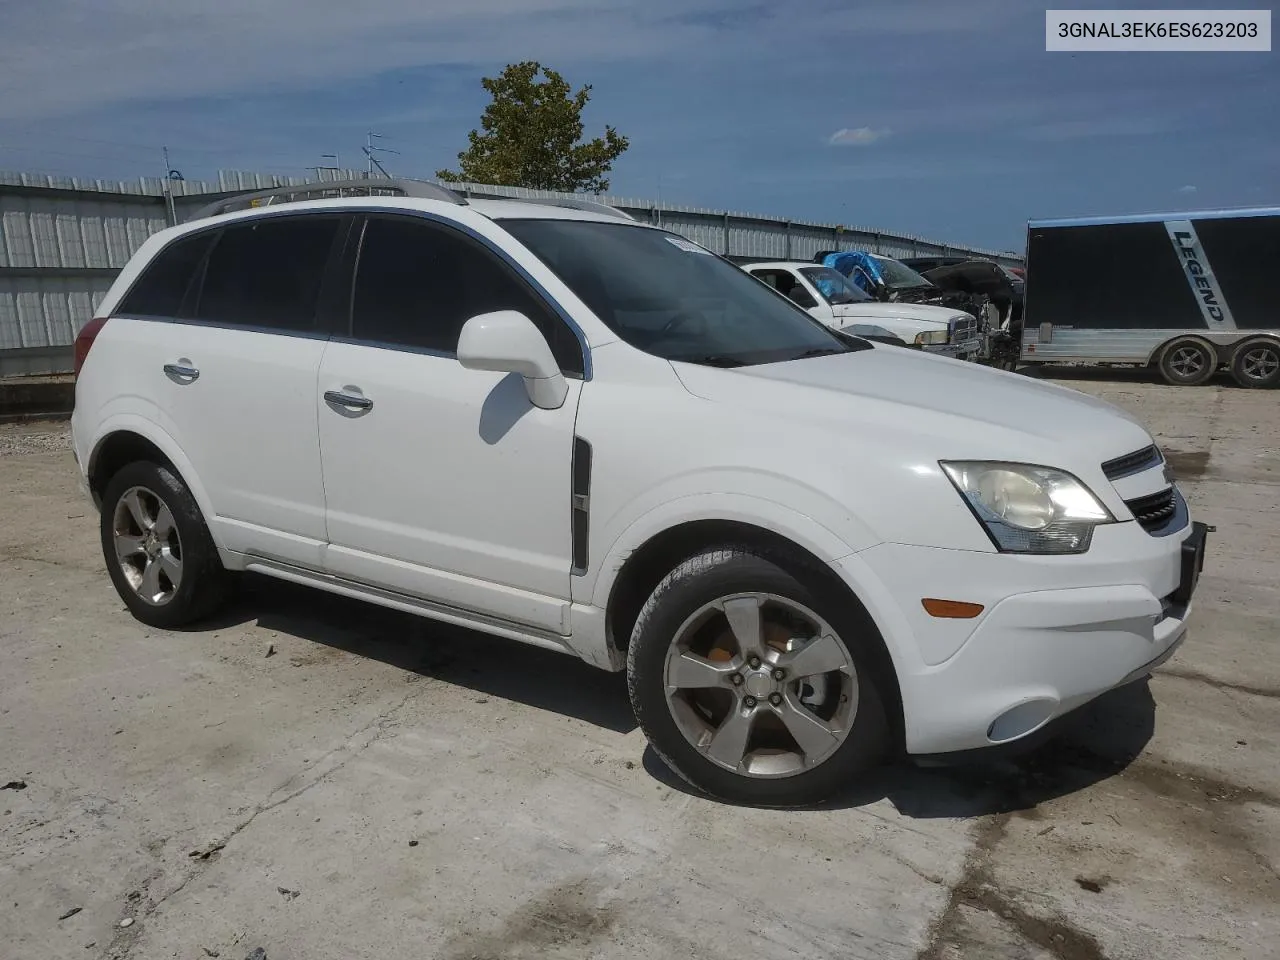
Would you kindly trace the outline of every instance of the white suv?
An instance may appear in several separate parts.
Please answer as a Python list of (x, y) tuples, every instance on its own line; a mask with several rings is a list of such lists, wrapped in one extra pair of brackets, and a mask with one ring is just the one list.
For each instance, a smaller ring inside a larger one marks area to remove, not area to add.
[(100, 509), (102, 547), (113, 584), (139, 621), (166, 628), (205, 616), (224, 598), (229, 572), (249, 570), (576, 655), (602, 669), (627, 672), (634, 711), (656, 751), (692, 784), (720, 797), (761, 804), (812, 803), (838, 790), (893, 751), (937, 755), (1019, 740), (1104, 691), (1146, 674), (1180, 642), (1205, 543), (1148, 432), (1126, 413), (1076, 392), (987, 368), (843, 336), (706, 248), (603, 208), (461, 198), (421, 183), (395, 196), (288, 201), (194, 220), (150, 237), (120, 276), (78, 341), (74, 449), (85, 485)]

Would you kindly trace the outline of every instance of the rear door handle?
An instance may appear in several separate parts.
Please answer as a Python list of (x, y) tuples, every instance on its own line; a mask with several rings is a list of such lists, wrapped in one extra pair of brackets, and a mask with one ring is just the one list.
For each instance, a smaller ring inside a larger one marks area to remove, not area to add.
[(335, 405), (353, 409), (368, 410), (373, 406), (373, 401), (364, 396), (337, 390), (332, 390), (324, 392), (324, 399), (328, 402)]
[(190, 361), (184, 359), (177, 362), (164, 364), (163, 370), (166, 375), (173, 379), (185, 382), (191, 382), (199, 378), (200, 372), (196, 367), (190, 365)]

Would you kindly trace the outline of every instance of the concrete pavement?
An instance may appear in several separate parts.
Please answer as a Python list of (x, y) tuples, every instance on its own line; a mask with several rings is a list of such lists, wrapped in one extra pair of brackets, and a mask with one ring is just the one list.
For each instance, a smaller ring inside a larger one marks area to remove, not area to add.
[(1084, 711), (1062, 740), (1023, 762), (945, 770), (893, 769), (821, 810), (780, 812), (736, 808), (688, 794), (655, 760), (631, 718), (622, 678), (546, 652), (272, 582), (252, 582), (226, 616), (192, 631), (152, 631), (128, 617), (104, 574), (91, 507), (79, 496), (62, 424), (0, 427), (0, 787), (0, 874), (0, 957), (239, 960), (261, 946), (269, 960), (651, 957), (760, 958), (1273, 958), (1280, 935), (1280, 427), (1275, 393), (1075, 380), (1065, 382), (1138, 411), (1167, 447), (1198, 518), (1217, 525), (1187, 644), (1153, 679), (1111, 694)]

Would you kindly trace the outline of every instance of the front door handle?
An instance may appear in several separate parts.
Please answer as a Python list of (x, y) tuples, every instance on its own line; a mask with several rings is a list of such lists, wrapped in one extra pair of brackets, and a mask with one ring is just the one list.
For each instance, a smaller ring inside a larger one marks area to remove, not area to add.
[(185, 383), (191, 382), (199, 378), (200, 372), (196, 367), (190, 365), (190, 361), (184, 359), (177, 362), (164, 364), (163, 369), (164, 373), (172, 379)]
[(373, 401), (367, 397), (338, 390), (331, 390), (324, 393), (324, 399), (331, 404), (352, 409), (367, 410), (373, 406)]

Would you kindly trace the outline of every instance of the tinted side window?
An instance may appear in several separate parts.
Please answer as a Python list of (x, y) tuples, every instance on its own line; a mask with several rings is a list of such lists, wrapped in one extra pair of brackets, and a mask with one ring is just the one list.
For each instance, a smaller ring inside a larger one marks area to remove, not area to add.
[(353, 298), (352, 336), (361, 340), (422, 348), (454, 354), (462, 326), (474, 315), (505, 309), (518, 310), (530, 318), (543, 331), (563, 372), (581, 374), (583, 366), (580, 346), (572, 331), (493, 254), (461, 233), (416, 218), (370, 218), (364, 231)]
[(210, 254), (196, 312), (197, 319), (239, 325), (303, 331), (316, 329), (316, 311), (326, 266), (341, 220), (331, 216), (308, 216), (292, 218), (271, 218), (226, 228)]
[(184, 317), (183, 308), (184, 299), (200, 264), (216, 235), (215, 230), (180, 239), (170, 244), (154, 257), (125, 296), (116, 311), (121, 314), (139, 316)]

